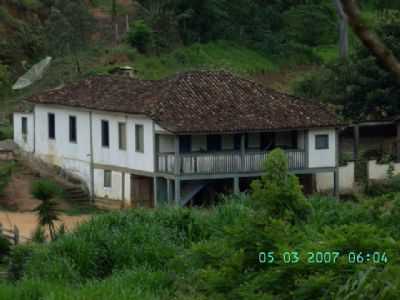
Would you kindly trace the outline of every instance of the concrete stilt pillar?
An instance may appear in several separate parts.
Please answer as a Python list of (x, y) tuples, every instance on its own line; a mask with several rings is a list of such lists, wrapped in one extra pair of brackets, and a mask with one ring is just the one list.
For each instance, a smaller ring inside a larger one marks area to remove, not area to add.
[(239, 177), (234, 177), (233, 181), (233, 185), (234, 189), (232, 190), (234, 190), (234, 194), (239, 194), (240, 192), (240, 186)]
[(153, 179), (153, 189), (154, 203), (154, 207), (157, 207), (158, 199), (158, 179), (159, 178), (155, 177)]
[(353, 158), (356, 162), (358, 159), (359, 150), (359, 146), (360, 134), (359, 127), (360, 126), (356, 125), (354, 127), (354, 136), (353, 153)]
[(175, 204), (179, 206), (180, 206), (181, 200), (181, 180), (178, 178), (176, 178), (175, 181)]
[(174, 197), (172, 197), (171, 180), (169, 179), (167, 179), (167, 202), (170, 203), (172, 202), (172, 198)]
[(339, 168), (335, 168), (334, 175), (334, 188), (333, 193), (334, 191), (334, 195), (338, 200), (340, 196), (340, 192), (339, 177)]

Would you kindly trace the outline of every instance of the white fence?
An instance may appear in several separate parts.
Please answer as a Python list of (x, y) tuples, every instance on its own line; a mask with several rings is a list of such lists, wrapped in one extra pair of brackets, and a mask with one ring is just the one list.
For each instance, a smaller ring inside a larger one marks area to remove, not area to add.
[[(347, 165), (339, 167), (339, 185), (340, 193), (344, 193), (353, 191), (355, 186), (355, 163), (350, 161)], [(318, 192), (325, 192), (332, 191), (334, 187), (334, 172), (328, 172), (324, 173), (316, 173), (316, 188)]]
[[(389, 163), (385, 164), (380, 164), (375, 160), (373, 160), (368, 162), (368, 176), (369, 180), (384, 180), (388, 178), (390, 164)], [(392, 163), (393, 167), (394, 167), (393, 174), (393, 175), (397, 175), (400, 174), (400, 163)]]

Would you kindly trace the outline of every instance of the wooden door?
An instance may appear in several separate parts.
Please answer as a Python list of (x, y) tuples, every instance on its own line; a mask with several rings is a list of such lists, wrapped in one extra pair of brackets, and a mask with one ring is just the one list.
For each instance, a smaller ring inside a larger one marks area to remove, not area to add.
[(140, 176), (132, 175), (131, 180), (132, 192), (131, 190), (132, 198), (132, 205), (135, 207), (141, 207), (152, 208), (154, 207), (153, 178), (149, 177)]

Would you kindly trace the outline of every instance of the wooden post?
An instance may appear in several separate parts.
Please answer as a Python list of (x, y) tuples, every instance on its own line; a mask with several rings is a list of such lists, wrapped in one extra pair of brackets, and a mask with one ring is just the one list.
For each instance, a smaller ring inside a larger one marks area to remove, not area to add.
[(336, 129), (335, 132), (335, 161), (334, 180), (334, 195), (339, 201), (340, 195), (340, 182), (339, 173), (340, 169), (339, 154), (339, 129)]
[(246, 171), (244, 170), (245, 166), (245, 138), (246, 138), (245, 134), (242, 134), (241, 137), (241, 153), (240, 151), (241, 159), (241, 170), (239, 171)]
[(125, 21), (126, 23), (126, 32), (129, 32), (129, 28), (130, 30), (129, 25), (129, 15), (126, 15)]
[(396, 142), (396, 161), (399, 162), (400, 162), (400, 121), (397, 121), (396, 126), (397, 133)]
[(154, 172), (159, 172), (159, 152), (160, 154), (159, 147), (160, 149), (159, 144), (160, 137), (159, 135), (155, 133), (155, 127), (153, 122), (153, 145), (154, 165)]
[(119, 39), (119, 32), (118, 23), (115, 23), (114, 33), (115, 43), (117, 43)]
[(93, 136), (93, 118), (91, 110), (89, 113), (89, 123), (90, 145), (90, 191), (91, 189), (90, 194), (91, 202), (94, 203), (95, 201), (95, 191), (94, 172), (94, 155)]
[(180, 206), (181, 200), (181, 180), (179, 178), (175, 178), (175, 204)]
[(169, 179), (167, 179), (167, 202), (170, 203), (172, 202), (171, 185), (171, 180)]
[(180, 139), (178, 135), (176, 135), (175, 138), (175, 175), (179, 176), (181, 172), (180, 154)]
[(20, 236), (18, 227), (14, 225), (14, 244), (17, 245), (18, 245)]
[(354, 137), (353, 152), (353, 159), (356, 161), (358, 161), (359, 155), (359, 142), (360, 136), (359, 129), (359, 125), (354, 125), (353, 132)]
[(304, 133), (304, 142), (305, 160), (305, 164), (304, 168), (307, 169), (309, 168), (309, 156), (310, 152), (309, 145), (309, 130), (305, 130)]
[(125, 172), (122, 172), (122, 176), (121, 189), (121, 194), (123, 205), (124, 207), (125, 205)]

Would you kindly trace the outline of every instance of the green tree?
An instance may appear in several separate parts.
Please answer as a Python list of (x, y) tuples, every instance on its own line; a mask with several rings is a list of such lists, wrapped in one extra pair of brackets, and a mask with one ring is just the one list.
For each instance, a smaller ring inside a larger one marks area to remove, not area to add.
[(52, 8), (46, 27), (46, 31), (49, 42), (50, 53), (54, 55), (63, 55), (67, 54), (70, 47), (71, 41), (73, 38), (73, 29), (70, 23), (67, 19), (61, 12), (61, 11), (56, 8)]
[(77, 72), (80, 73), (81, 69), (78, 53), (88, 45), (93, 28), (93, 18), (90, 14), (84, 2), (75, 0), (73, 1), (57, 1), (55, 5), (52, 9), (46, 26), (46, 30), (50, 46), (50, 51), (55, 55), (60, 55), (71, 54), (74, 56)]
[(9, 94), (11, 86), (11, 83), (8, 68), (7, 66), (0, 63), (0, 100), (2, 100)]
[(150, 27), (142, 20), (140, 20), (135, 22), (132, 26), (132, 27), (128, 33), (128, 40), (130, 44), (134, 47), (138, 49), (139, 52), (144, 53), (148, 52), (150, 48), (150, 46), (152, 42), (152, 31)]
[(269, 155), (265, 163), (265, 173), (261, 179), (253, 181), (251, 185), (251, 199), (255, 209), (263, 212), (268, 216), (272, 218), (281, 219), (294, 223), (306, 220), (311, 211), (311, 207), (302, 193), (302, 189), (298, 179), (295, 175), (289, 173), (288, 168), (288, 164), (286, 156), (283, 150), (279, 149), (274, 149)]
[(60, 190), (56, 184), (50, 181), (46, 180), (40, 180), (33, 183), (32, 190), (32, 195), (37, 199), (41, 200), (41, 204), (36, 207), (34, 211), (38, 212), (39, 225), (48, 227), (51, 239), (54, 240), (56, 237), (56, 233), (55, 222), (59, 220), (59, 215), (60, 211), (57, 207), (58, 205), (54, 199), (60, 192)]
[[(347, 61), (336, 61), (326, 65), (321, 69), (309, 75), (297, 82), (294, 86), (295, 93), (304, 97), (317, 99), (335, 104), (344, 118), (354, 120), (377, 119), (400, 114), (400, 87), (396, 81), (396, 77), (386, 70), (378, 60), (364, 47), (359, 45)], [(400, 55), (400, 18), (388, 21), (381, 19), (377, 29), (378, 34), (398, 58)]]

